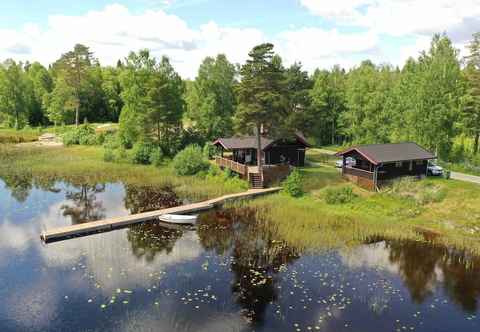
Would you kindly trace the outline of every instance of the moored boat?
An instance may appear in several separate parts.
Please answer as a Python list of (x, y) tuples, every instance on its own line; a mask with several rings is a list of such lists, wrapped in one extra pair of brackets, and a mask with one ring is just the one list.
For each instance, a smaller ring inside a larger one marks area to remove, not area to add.
[(193, 224), (197, 221), (198, 217), (197, 215), (182, 215), (167, 214), (159, 216), (159, 220), (160, 220), (164, 222), (176, 224)]

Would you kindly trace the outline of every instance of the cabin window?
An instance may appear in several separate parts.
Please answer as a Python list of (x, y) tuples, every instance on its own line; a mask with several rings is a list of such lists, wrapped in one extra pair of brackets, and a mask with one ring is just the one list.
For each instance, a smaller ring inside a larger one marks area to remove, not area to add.
[(401, 168), (403, 164), (400, 160), (400, 162), (395, 162), (395, 167), (400, 168)]

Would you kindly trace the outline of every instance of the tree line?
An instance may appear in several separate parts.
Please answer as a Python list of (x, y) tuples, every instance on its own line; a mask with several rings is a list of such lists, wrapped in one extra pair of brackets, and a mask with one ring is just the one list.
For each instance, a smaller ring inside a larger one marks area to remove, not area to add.
[(47, 68), (37, 62), (18, 63), (9, 59), (0, 65), (0, 122), (12, 127), (76, 124), (83, 122), (120, 122), (119, 137), (126, 148), (141, 140), (156, 142), (165, 149), (175, 150), (184, 141), (207, 142), (221, 136), (265, 131), (272, 135), (282, 135), (301, 130), (316, 144), (351, 144), (414, 141), (436, 152), (444, 159), (455, 159), (478, 156), (480, 135), (480, 33), (475, 33), (468, 45), (469, 54), (462, 59), (447, 35), (435, 35), (428, 50), (421, 52), (418, 57), (409, 59), (402, 68), (365, 61), (350, 70), (335, 66), (329, 70), (316, 70), (311, 76), (298, 62), (286, 67), (272, 44), (262, 44), (253, 48), (245, 64), (232, 64), (225, 55), (204, 58), (195, 80), (183, 80), (166, 57), (156, 60), (147, 49), (132, 53), (114, 66), (102, 66), (87, 46), (77, 45)]

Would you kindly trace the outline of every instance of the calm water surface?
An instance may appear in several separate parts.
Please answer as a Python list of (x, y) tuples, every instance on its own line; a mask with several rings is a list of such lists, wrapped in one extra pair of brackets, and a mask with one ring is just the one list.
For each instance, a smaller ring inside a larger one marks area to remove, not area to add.
[(0, 183), (0, 331), (255, 331), (479, 331), (480, 259), (452, 249), (418, 242), (379, 239), (355, 248), (323, 252), (299, 251), (288, 246), (274, 236), (268, 225), (256, 223), (251, 211), (215, 211), (202, 215), (197, 229), (170, 228), (152, 223), (111, 232), (44, 245), (39, 240), (40, 230), (179, 204), (180, 200), (169, 190), (125, 186), (119, 183), (87, 185), (58, 182), (40, 183), (6, 179)]

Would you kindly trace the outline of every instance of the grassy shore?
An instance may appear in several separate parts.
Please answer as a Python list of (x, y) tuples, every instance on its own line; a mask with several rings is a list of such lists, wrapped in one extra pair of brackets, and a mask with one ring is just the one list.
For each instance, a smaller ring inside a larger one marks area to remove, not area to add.
[[(404, 238), (419, 240), (432, 239), (480, 254), (480, 186), (460, 181), (431, 178), (422, 181), (401, 183), (379, 193), (365, 191), (343, 180), (338, 169), (331, 166), (331, 159), (314, 150), (307, 155), (311, 165), (300, 170), (304, 178), (303, 187), (305, 194), (302, 198), (292, 198), (282, 193), (239, 204), (256, 209), (258, 218), (270, 223), (281, 239), (298, 248), (328, 248), (361, 243), (377, 237)], [(120, 181), (131, 184), (172, 187), (179, 196), (193, 200), (201, 200), (244, 190), (247, 183), (240, 184), (238, 180), (230, 182), (221, 177), (176, 176), (173, 169), (167, 164), (161, 167), (135, 165), (124, 163), (108, 163), (103, 161), (103, 148), (86, 146), (48, 148), (18, 147), (11, 145), (0, 145), (0, 176), (5, 180), (22, 174), (54, 180), (68, 179), (78, 183), (99, 183)], [(351, 201), (341, 204), (328, 204), (326, 199), (331, 189), (349, 187), (353, 189), (354, 197)]]
[(126, 163), (112, 163), (103, 161), (103, 148), (94, 146), (56, 147), (21, 147), (2, 144), (0, 148), (0, 178), (10, 178), (27, 174), (32, 177), (47, 179), (66, 179), (75, 183), (93, 183), (116, 182), (120, 181), (127, 184), (162, 186), (172, 187), (179, 196), (193, 200), (199, 200), (216, 197), (228, 193), (240, 192), (246, 189), (247, 185), (238, 181), (227, 181), (220, 177), (176, 176), (173, 169), (167, 164), (160, 167), (137, 165)]
[[(306, 193), (302, 198), (296, 199), (283, 194), (273, 195), (245, 203), (250, 207), (256, 208), (258, 217), (269, 222), (275, 227), (279, 237), (285, 240), (291, 245), (298, 248), (328, 248), (361, 243), (373, 238), (383, 237), (388, 238), (406, 238), (421, 241), (432, 240), (480, 254), (480, 186), (474, 184), (438, 178), (432, 178), (415, 182), (404, 182), (378, 193), (368, 192), (352, 185), (342, 179), (338, 170), (329, 165), (317, 165), (302, 169), (304, 177), (304, 189)], [(326, 199), (327, 191), (332, 188), (340, 188), (351, 186), (355, 195), (353, 201), (343, 204), (327, 204)]]

